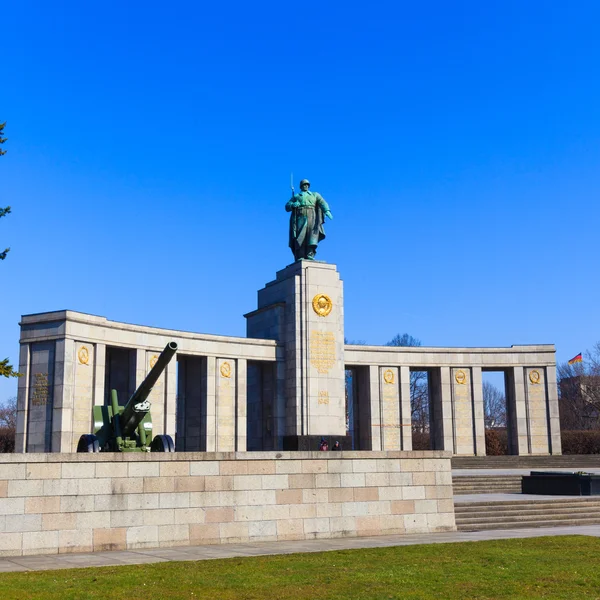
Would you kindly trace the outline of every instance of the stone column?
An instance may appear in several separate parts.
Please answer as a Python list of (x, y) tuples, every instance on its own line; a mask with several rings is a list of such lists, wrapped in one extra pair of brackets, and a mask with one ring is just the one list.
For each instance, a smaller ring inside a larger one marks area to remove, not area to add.
[(69, 339), (56, 340), (55, 351), (54, 382), (52, 419), (52, 433), (51, 452), (71, 452), (73, 433), (73, 407), (74, 369), (74, 341)]
[(22, 373), (22, 377), (18, 378), (17, 411), (17, 422), (15, 440), (15, 453), (25, 453), (27, 445), (27, 424), (29, 420), (28, 408), (29, 386), (30, 377), (29, 373), (30, 367), (30, 345), (26, 343), (21, 343), (20, 347), (19, 364), (19, 372)]
[(380, 411), (381, 433), (381, 449), (385, 451), (401, 449), (401, 426), (400, 403), (398, 373), (398, 367), (381, 367), (379, 371), (380, 391)]
[(246, 451), (247, 447), (247, 361), (244, 359), (238, 359), (236, 362), (236, 398), (235, 405), (236, 409), (235, 446), (234, 450), (240, 452)]
[(452, 397), (450, 379), (450, 367), (439, 367), (441, 368), (429, 370), (429, 383), (430, 411), (433, 416), (432, 431), (432, 449), (439, 450), (444, 450), (455, 452), (452, 407)]
[[(135, 357), (134, 378), (135, 378), (133, 391), (135, 391), (141, 384), (145, 378), (147, 373), (147, 365), (148, 359), (146, 350), (137, 348), (134, 352), (135, 352)], [(118, 398), (121, 405), (125, 404), (129, 398)]]
[(176, 418), (177, 410), (177, 359), (175, 356), (167, 366), (165, 374), (166, 378), (165, 410), (164, 427), (164, 431), (174, 439), (177, 428)]
[(248, 336), (276, 339), (283, 343), (285, 350), (286, 430), (283, 447), (291, 450), (317, 449), (320, 438), (337, 439), (347, 448), (351, 442), (346, 437), (344, 360), (343, 287), (335, 266), (318, 261), (300, 260), (278, 272), (276, 279), (258, 292), (258, 310), (246, 315)]
[(273, 392), (274, 396), (273, 401), (273, 430), (274, 450), (283, 450), (283, 441), (286, 433), (292, 425), (288, 420), (285, 383), (286, 363), (282, 360), (278, 360), (275, 365), (274, 381)]
[(558, 455), (562, 454), (560, 430), (559, 407), (558, 403), (557, 386), (556, 368), (553, 364), (553, 366), (546, 367), (545, 373), (546, 389), (548, 407), (549, 423), (550, 453), (554, 455)]
[[(202, 427), (204, 435), (206, 452), (217, 452), (216, 441), (217, 428), (216, 423), (216, 357), (207, 357), (205, 365), (205, 371), (203, 379), (203, 384), (206, 399)], [(201, 446), (205, 446), (203, 445), (201, 440)]]
[(371, 450), (376, 451), (382, 450), (383, 443), (381, 429), (380, 391), (379, 372), (379, 367), (375, 366), (368, 366), (368, 382), (366, 387), (368, 390), (368, 399), (370, 407), (370, 432)]
[(235, 450), (236, 408), (235, 404), (236, 396), (236, 368), (235, 361), (230, 359), (216, 359), (216, 411), (215, 450), (219, 452), (231, 452)]
[(93, 433), (93, 426), (92, 411), (94, 403), (95, 386), (94, 381), (97, 357), (97, 350), (94, 344), (86, 342), (74, 341), (74, 378), (72, 440), (70, 452), (76, 452), (79, 440), (82, 435)]
[[(166, 380), (166, 376), (164, 371), (156, 382), (149, 395), (148, 400), (151, 405), (152, 433), (152, 437), (168, 433), (165, 429)], [(140, 385), (157, 362), (160, 355), (160, 351), (145, 351), (143, 354), (143, 363), (144, 367), (141, 382), (136, 376), (136, 388)], [(148, 439), (148, 444), (152, 441)], [(138, 361), (140, 356), (138, 353)], [(176, 359), (172, 359), (172, 363)], [(139, 373), (138, 369), (135, 373)]]
[(479, 367), (471, 367), (472, 379), (473, 410), (475, 437), (475, 454), (478, 456), (486, 456), (485, 431), (485, 416), (483, 398), (483, 392), (482, 369)]
[(543, 368), (525, 368), (525, 386), (527, 406), (528, 422), (529, 426), (528, 429), (531, 454), (538, 455), (550, 454), (549, 420), (547, 392), (545, 377), (545, 373)]
[(526, 455), (530, 453), (528, 434), (528, 422), (525, 395), (524, 370), (520, 365), (507, 370), (506, 382), (505, 386), (508, 398), (508, 406), (509, 442), (509, 446), (511, 453), (519, 455)]
[(100, 406), (104, 404), (105, 393), (106, 365), (106, 345), (99, 343), (95, 345), (95, 358), (93, 366), (94, 370), (94, 393), (93, 397), (95, 406)]
[(470, 369), (463, 367), (461, 368), (451, 368), (451, 387), (453, 407), (453, 417), (455, 446), (454, 453), (459, 456), (472, 456), (475, 452), (474, 427), (472, 395), (472, 379)]
[(54, 387), (55, 349), (56, 344), (53, 340), (45, 342), (35, 342), (30, 344), (30, 359), (28, 373), (28, 387), (29, 393), (26, 400), (28, 417), (27, 426), (26, 452), (51, 452)]
[(405, 451), (412, 451), (412, 417), (410, 391), (410, 368), (407, 366), (401, 366), (399, 370), (400, 396), (401, 430), (402, 444), (401, 449)]

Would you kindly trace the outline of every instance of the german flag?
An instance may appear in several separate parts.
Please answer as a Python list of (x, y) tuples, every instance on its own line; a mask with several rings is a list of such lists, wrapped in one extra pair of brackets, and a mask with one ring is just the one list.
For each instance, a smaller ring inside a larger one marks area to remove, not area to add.
[(582, 353), (580, 353), (568, 361), (568, 365), (572, 365), (576, 363), (581, 363), (582, 361)]

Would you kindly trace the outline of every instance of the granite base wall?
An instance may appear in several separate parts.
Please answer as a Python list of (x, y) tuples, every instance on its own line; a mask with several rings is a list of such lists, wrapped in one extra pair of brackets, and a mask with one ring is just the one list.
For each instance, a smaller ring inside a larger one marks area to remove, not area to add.
[(455, 530), (450, 459), (450, 452), (304, 452), (185, 453), (165, 454), (34, 454), (6, 455), (0, 458), (0, 556), (82, 552), (225, 543), (421, 533)]

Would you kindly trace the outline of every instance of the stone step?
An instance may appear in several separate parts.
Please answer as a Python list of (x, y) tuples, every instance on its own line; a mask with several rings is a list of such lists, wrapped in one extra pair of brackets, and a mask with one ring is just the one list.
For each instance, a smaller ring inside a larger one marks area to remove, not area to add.
[(583, 525), (600, 524), (600, 497), (580, 497), (532, 500), (532, 499), (488, 501), (478, 501), (454, 504), (456, 524), (459, 531), (474, 531), (500, 529), (552, 527), (575, 525)]
[(454, 495), (462, 495), (482, 493), (521, 493), (521, 475), (485, 475), (477, 476), (473, 476), (453, 476), (453, 491)]
[(512, 506), (516, 510), (526, 509), (528, 507), (542, 508), (550, 510), (554, 508), (563, 507), (600, 506), (600, 497), (593, 496), (591, 497), (575, 497), (567, 499), (563, 498), (550, 499), (546, 498), (538, 500), (526, 499), (517, 500), (483, 501), (475, 501), (455, 503), (455, 510), (459, 511), (468, 508), (479, 507), (483, 508), (510, 509)]
[(523, 475), (517, 474), (515, 475), (499, 475), (491, 476), (483, 475), (461, 476), (453, 476), (452, 478), (454, 483), (485, 482), (514, 481), (520, 481), (522, 476)]
[(495, 482), (485, 483), (481, 482), (465, 483), (462, 482), (453, 484), (453, 490), (462, 489), (477, 489), (490, 490), (490, 491), (499, 487), (508, 487), (512, 488), (521, 489), (521, 484), (520, 480), (515, 482)]
[(455, 507), (455, 515), (457, 519), (493, 518), (500, 517), (527, 516), (548, 515), (550, 514), (555, 515), (559, 514), (563, 515), (600, 514), (600, 506), (586, 506), (576, 507), (568, 506), (564, 507), (560, 506), (549, 511), (547, 508), (522, 508), (518, 510), (503, 510), (495, 509), (492, 516), (489, 510), (472, 509), (470, 510), (462, 510)]
[(475, 488), (477, 489), (462, 489), (454, 490), (454, 496), (459, 496), (474, 495), (490, 493), (515, 494), (521, 494), (521, 488), (498, 487), (492, 490)]
[(600, 522), (600, 512), (596, 511), (586, 511), (579, 513), (570, 513), (566, 511), (554, 513), (518, 514), (515, 513), (504, 516), (498, 515), (474, 516), (466, 514), (460, 515), (455, 515), (456, 523), (466, 524), (495, 523), (520, 522), (524, 521), (531, 522), (542, 520), (552, 521), (559, 520), (565, 520), (578, 521), (582, 519), (596, 519)]
[(501, 469), (529, 468), (533, 469), (548, 468), (587, 468), (596, 468), (600, 469), (600, 455), (559, 455), (555, 456), (501, 456), (479, 457), (452, 457), (452, 469), (492, 469), (496, 468)]
[(479, 531), (503, 529), (538, 528), (549, 527), (553, 528), (557, 527), (570, 526), (595, 525), (600, 524), (600, 516), (599, 518), (585, 519), (546, 520), (526, 521), (512, 521), (508, 523), (498, 523), (492, 522), (485, 524), (457, 524), (457, 531)]

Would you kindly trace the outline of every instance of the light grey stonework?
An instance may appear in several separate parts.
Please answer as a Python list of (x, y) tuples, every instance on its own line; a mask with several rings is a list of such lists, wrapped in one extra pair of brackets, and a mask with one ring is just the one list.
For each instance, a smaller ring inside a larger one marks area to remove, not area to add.
[(0, 556), (18, 556), (229, 543), (427, 533), (456, 530), (453, 504), (450, 453), (436, 452), (239, 452), (196, 453), (180, 452), (172, 454), (11, 454), (0, 457), (0, 507), (3, 517), (0, 521)]
[[(346, 434), (345, 412), (344, 369), (343, 286), (334, 265), (315, 261), (301, 260), (278, 272), (276, 280), (269, 283), (258, 293), (258, 310), (246, 315), (248, 336), (254, 338), (271, 338), (277, 340), (285, 350), (285, 381), (286, 414), (285, 435), (325, 435), (342, 436)], [(324, 294), (330, 301), (331, 305), (325, 307), (321, 314), (313, 305)]]
[[(172, 361), (151, 393), (154, 432), (174, 435), (178, 451), (205, 451), (281, 450), (286, 436), (345, 436), (347, 415), (353, 414), (354, 449), (378, 451), (412, 450), (410, 391), (410, 370), (427, 371), (430, 395), (432, 448), (463, 456), (485, 454), (485, 442), (482, 371), (504, 371), (510, 454), (561, 454), (554, 345), (515, 346), (508, 348), (447, 348), (344, 345), (343, 284), (334, 265), (302, 260), (287, 267), (258, 292), (258, 309), (247, 314), (247, 338), (209, 335), (121, 323), (69, 310), (23, 316), (21, 326), (19, 378), (16, 452), (75, 452), (80, 435), (92, 432), (92, 407), (106, 404), (111, 387), (117, 389), (122, 403), (149, 372), (154, 357), (172, 340), (178, 343), (177, 361)], [(345, 371), (353, 373), (352, 407), (346, 407)]]

